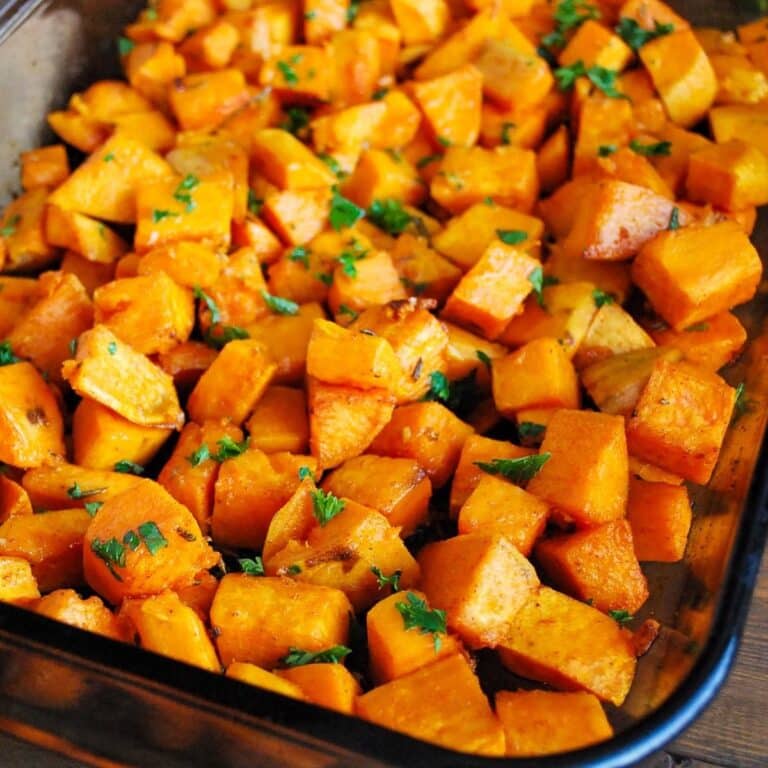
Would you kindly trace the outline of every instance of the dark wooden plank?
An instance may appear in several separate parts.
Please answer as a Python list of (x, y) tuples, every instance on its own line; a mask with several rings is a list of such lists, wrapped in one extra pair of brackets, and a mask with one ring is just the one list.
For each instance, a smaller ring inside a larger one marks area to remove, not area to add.
[(764, 557), (761, 572), (753, 599), (749, 618), (737, 661), (727, 683), (713, 704), (692, 727), (669, 748), (672, 753), (695, 758), (731, 768), (765, 768), (768, 764), (768, 729), (766, 725), (768, 714), (768, 643), (768, 558)]

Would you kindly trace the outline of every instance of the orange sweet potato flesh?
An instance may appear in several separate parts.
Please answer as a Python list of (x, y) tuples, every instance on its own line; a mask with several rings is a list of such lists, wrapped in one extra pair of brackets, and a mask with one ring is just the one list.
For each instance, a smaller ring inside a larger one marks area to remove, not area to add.
[(118, 640), (128, 640), (125, 629), (115, 615), (107, 608), (99, 597), (94, 595), (84, 599), (71, 589), (64, 588), (55, 590), (46, 595), (34, 604), (35, 612), (48, 617), (85, 630)]
[(28, 495), (22, 486), (4, 475), (0, 475), (0, 524), (13, 517), (17, 516), (33, 514), (33, 509)]
[(236, 661), (227, 666), (226, 676), (291, 698), (304, 699), (301, 688), (296, 684), (274, 673), (268, 671), (254, 664)]
[(0, 601), (14, 604), (25, 605), (31, 604), (41, 596), (29, 563), (26, 559), (19, 557), (1, 556), (0, 561)]
[(361, 690), (360, 686), (355, 677), (341, 664), (318, 663), (301, 666), (278, 671), (279, 676), (299, 687), (307, 700), (320, 706), (350, 715), (354, 713), (355, 701)]
[(455, 750), (493, 756), (504, 754), (504, 736), (500, 725), (480, 688), (479, 683), (463, 655), (455, 654), (372, 690), (357, 699), (356, 712), (362, 718), (391, 729)]

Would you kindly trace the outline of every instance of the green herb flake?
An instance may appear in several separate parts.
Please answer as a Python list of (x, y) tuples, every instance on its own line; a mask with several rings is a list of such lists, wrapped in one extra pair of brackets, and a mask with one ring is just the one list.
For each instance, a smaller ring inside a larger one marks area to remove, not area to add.
[(109, 354), (109, 355), (114, 356), (117, 354), (117, 343), (114, 341), (110, 341), (107, 346), (107, 350)]
[(481, 350), (477, 349), (476, 351), (476, 355), (479, 361), (490, 371), (492, 366), (492, 361), (488, 354)]
[(125, 36), (120, 36), (117, 40), (117, 46), (120, 57), (128, 55), (132, 51), (135, 46), (135, 42)]
[(257, 556), (253, 558), (239, 558), (238, 563), (242, 572), (247, 575), (252, 576), (263, 576), (265, 573), (262, 558)]
[(247, 210), (254, 216), (258, 216), (262, 209), (264, 202), (262, 199), (258, 198), (254, 190), (249, 188), (247, 198)]
[(671, 142), (667, 141), (662, 141), (650, 144), (643, 144), (636, 139), (630, 141), (629, 147), (636, 153), (645, 157), (652, 157), (669, 156), (671, 153)]
[(84, 508), (86, 512), (90, 517), (94, 517), (100, 508), (102, 507), (104, 502), (95, 501), (95, 502), (84, 502)]
[(613, 144), (608, 144), (599, 146), (598, 151), (598, 157), (607, 157), (613, 154), (618, 151), (618, 147)]
[(131, 551), (135, 551), (141, 544), (141, 539), (134, 530), (129, 530), (123, 537), (123, 542)]
[(301, 573), (302, 569), (300, 565), (296, 564), (292, 564), (286, 569), (286, 573), (290, 575), (295, 575)]
[(545, 281), (543, 270), (540, 266), (536, 266), (530, 273), (527, 278), (533, 289), (538, 305), (543, 308), (545, 306), (543, 292)]
[(705, 322), (700, 322), (687, 327), (685, 330), (687, 332), (704, 332), (708, 331), (710, 327), (709, 323)]
[(360, 0), (352, 0), (348, 8), (347, 7), (346, 18), (348, 24), (352, 24), (358, 16), (360, 5)]
[(421, 295), (428, 289), (430, 284), (427, 282), (418, 282), (406, 277), (401, 277), (400, 281), (403, 286), (417, 296)]
[(667, 229), (670, 231), (674, 231), (680, 229), (680, 210), (676, 205), (671, 212), (669, 221)]
[(155, 21), (158, 19), (158, 15), (157, 10), (153, 7), (149, 7), (144, 11), (145, 19), (149, 21)]
[(284, 298), (272, 295), (265, 290), (261, 290), (261, 295), (270, 310), (276, 314), (294, 316), (298, 314), (299, 310), (299, 305), (294, 301)]
[(601, 15), (597, 7), (583, 0), (561, 0), (557, 5), (553, 17), (555, 28), (552, 32), (542, 38), (542, 44), (547, 47), (563, 47), (567, 40), (566, 35), (580, 26), (586, 21), (592, 19), (599, 19)]
[(348, 175), (342, 168), (338, 161), (333, 156), (323, 153), (316, 155), (335, 175), (339, 180), (344, 178)]
[(245, 452), (248, 448), (250, 440), (246, 437), (242, 442), (237, 442), (229, 436), (225, 436), (217, 441), (218, 451), (210, 457), (219, 463), (229, 459), (236, 458)]
[(450, 382), (445, 374), (439, 371), (434, 371), (430, 373), (430, 388), (425, 399), (446, 403), (450, 400), (451, 392)]
[(512, 137), (511, 132), (517, 127), (515, 122), (504, 121), (502, 124), (500, 136), (501, 144), (506, 147), (512, 143)]
[(309, 466), (301, 466), (298, 471), (298, 476), (300, 480), (310, 479), (314, 479), (314, 474)]
[(324, 663), (337, 664), (341, 662), (345, 657), (351, 653), (351, 649), (342, 645), (337, 645), (328, 649), (317, 652), (309, 652), (293, 647), (289, 647), (289, 653), (281, 659), (281, 664), (286, 667), (296, 667), (311, 664)]
[(114, 471), (120, 473), (137, 475), (144, 475), (145, 469), (142, 465), (126, 460), (120, 460), (114, 464)]
[(511, 230), (497, 229), (496, 232), (497, 237), (504, 243), (508, 245), (515, 245), (525, 241), (528, 237), (528, 233), (523, 230)]
[(336, 231), (354, 226), (357, 222), (365, 216), (365, 210), (359, 207), (339, 193), (337, 189), (334, 189), (330, 207), (329, 221), (332, 228)]
[(390, 587), (393, 593), (400, 591), (400, 585), (401, 571), (399, 570), (394, 571), (390, 576), (386, 576), (378, 567), (372, 565), (371, 570), (377, 580), (379, 590)]
[(179, 213), (173, 211), (162, 209), (154, 209), (152, 213), (152, 220), (155, 224), (159, 223), (168, 218), (178, 217)]
[(294, 56), (288, 61), (283, 61), (281, 60), (277, 62), (277, 67), (281, 74), (284, 82), (288, 85), (293, 86), (297, 85), (299, 82), (299, 78), (294, 66), (300, 62), (301, 58)]
[(343, 303), (339, 307), (339, 316), (349, 316), (353, 321), (357, 319), (360, 314)]
[(490, 196), (485, 196), (482, 201), (486, 206), (491, 207), (495, 207), (495, 203), (494, 199)]
[(438, 143), (442, 146), (447, 148), (452, 146), (452, 142), (447, 138), (443, 136), (438, 136), (437, 139)]
[(293, 106), (285, 109), (285, 120), (281, 123), (281, 127), (294, 135), (299, 136), (303, 135), (306, 131), (310, 122), (310, 112), (304, 107)]
[(644, 29), (636, 20), (626, 17), (622, 17), (615, 28), (616, 32), (633, 51), (637, 51), (644, 45), (656, 38), (667, 35), (673, 32), (675, 28), (673, 24), (656, 22), (653, 30)]
[(174, 199), (183, 204), (187, 213), (191, 212), (196, 209), (196, 204), (191, 195), (192, 191), (198, 186), (200, 182), (197, 176), (188, 173), (179, 184), (173, 194)]
[(108, 491), (106, 487), (91, 489), (81, 489), (78, 482), (74, 482), (67, 490), (67, 494), (71, 499), (78, 500), (99, 494)]
[(21, 220), (21, 216), (18, 214), (14, 214), (0, 229), (0, 237), (7, 238), (13, 236), (16, 232), (17, 227)]
[(138, 532), (149, 553), (153, 556), (161, 549), (168, 546), (168, 542), (163, 535), (156, 524), (150, 520), (138, 526)]
[(616, 621), (619, 625), (623, 627), (630, 623), (634, 620), (634, 616), (625, 610), (611, 610), (608, 612), (608, 616)]
[(441, 154), (432, 154), (423, 157), (418, 160), (416, 164), (417, 168), (421, 169), (434, 162), (442, 161), (443, 155)]
[(236, 340), (241, 340), (250, 338), (248, 331), (240, 327), (226, 325), (228, 326), (217, 326), (215, 331), (211, 328), (205, 335), (204, 340), (207, 345), (216, 349), (221, 349), (230, 342)]
[(615, 297), (611, 294), (601, 290), (602, 289), (594, 289), (592, 292), (592, 297), (595, 305), (598, 309), (606, 305), (613, 304), (615, 301)]
[(437, 609), (429, 609), (425, 601), (413, 592), (407, 592), (405, 601), (395, 603), (396, 607), (403, 619), (405, 630), (418, 629), (421, 634), (432, 634), (435, 653), (439, 652), (441, 645), (441, 634), (445, 635), (447, 631), (446, 620), (446, 611)]
[(0, 342), (0, 367), (21, 362), (21, 358), (17, 357), (13, 352), (11, 345), (9, 341)]
[(369, 219), (377, 226), (389, 234), (395, 236), (400, 235), (411, 223), (413, 219), (412, 215), (405, 210), (401, 202), (393, 199), (385, 199), (381, 200), (374, 200), (368, 211)]
[(214, 300), (197, 285), (195, 285), (193, 289), (194, 298), (202, 301), (210, 312), (210, 321), (212, 325), (220, 324), (222, 320), (221, 312)]
[(748, 398), (745, 382), (740, 382), (736, 387), (732, 422), (736, 421), (741, 417), (751, 411), (754, 405), (754, 401)]
[(372, 99), (375, 101), (379, 101), (385, 98), (389, 92), (389, 88), (383, 87), (376, 90), (372, 95)]
[(559, 89), (565, 91), (572, 89), (578, 77), (586, 76), (592, 84), (610, 98), (625, 99), (626, 95), (617, 90), (616, 83), (617, 72), (598, 65), (586, 68), (583, 61), (577, 61), (572, 65), (556, 69), (554, 73)]
[(345, 502), (337, 497), (332, 493), (318, 489), (312, 493), (314, 515), (322, 528), (335, 517), (343, 511), (345, 507)]
[(544, 425), (533, 422), (524, 421), (519, 423), (517, 427), (518, 434), (520, 439), (523, 444), (528, 444), (538, 442), (542, 437), (546, 430)]
[(102, 540), (98, 538), (93, 539), (90, 545), (91, 550), (97, 557), (103, 561), (114, 578), (119, 581), (123, 581), (121, 577), (115, 570), (115, 567), (125, 567), (126, 561), (126, 554), (124, 546), (115, 538), (113, 537), (108, 540)]
[(110, 153), (105, 154), (102, 160), (105, 163), (109, 163), (114, 161), (115, 160), (115, 156), (113, 152), (108, 152)]
[(309, 10), (309, 11), (304, 12), (304, 19), (308, 21), (314, 20), (317, 16), (317, 11), (313, 10)]
[(491, 475), (500, 475), (516, 484), (526, 483), (536, 476), (551, 457), (550, 453), (546, 452), (514, 459), (494, 459), (489, 462), (474, 462), (481, 470)]
[(310, 250), (303, 246), (296, 246), (288, 252), (287, 257), (292, 261), (301, 263), (306, 269), (309, 269), (310, 263), (309, 258), (310, 254)]

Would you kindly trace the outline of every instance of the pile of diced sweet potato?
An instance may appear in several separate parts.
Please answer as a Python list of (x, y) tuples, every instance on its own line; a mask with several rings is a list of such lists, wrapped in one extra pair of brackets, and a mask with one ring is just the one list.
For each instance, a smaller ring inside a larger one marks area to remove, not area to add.
[[(21, 155), (21, 191), (0, 220), (0, 598), (69, 624), (458, 750), (490, 755), (542, 755), (582, 747), (613, 735), (606, 712), (626, 701), (641, 656), (660, 626), (643, 608), (650, 594), (641, 563), (682, 561), (693, 516), (685, 483), (708, 484), (731, 422), (745, 411), (749, 392), (718, 372), (739, 357), (748, 335), (732, 309), (754, 297), (763, 271), (750, 237), (758, 207), (768, 201), (768, 20), (729, 33), (695, 28), (659, 0), (156, 0), (117, 41), (126, 81), (98, 81), (47, 118), (60, 142)], [(511, 674), (503, 691), (475, 673), (475, 653), (486, 648)]]

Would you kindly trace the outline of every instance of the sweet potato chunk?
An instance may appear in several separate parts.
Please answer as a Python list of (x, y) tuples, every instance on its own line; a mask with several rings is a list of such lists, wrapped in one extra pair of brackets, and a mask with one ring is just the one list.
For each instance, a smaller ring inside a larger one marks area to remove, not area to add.
[(61, 209), (54, 205), (47, 205), (45, 217), (45, 235), (50, 244), (66, 248), (82, 256), (88, 261), (98, 264), (111, 264), (121, 258), (129, 250), (126, 242), (111, 229), (97, 220), (76, 212)]
[(546, 435), (540, 449), (542, 454), (549, 453), (551, 457), (528, 485), (527, 490), (545, 500), (556, 509), (556, 516), (575, 521), (580, 526), (590, 526), (623, 517), (626, 510), (628, 487), (628, 465), (627, 446), (623, 417), (584, 411), (560, 410), (555, 413), (547, 425)]
[(683, 362), (674, 363), (661, 359), (657, 363), (627, 425), (627, 440), (631, 453), (695, 483), (705, 484), (709, 481), (731, 418), (736, 396), (735, 390), (715, 374)]
[(471, 648), (495, 646), (506, 636), (509, 625), (515, 614), (540, 584), (533, 567), (505, 535), (497, 533), (478, 532), (462, 535), (428, 545), (420, 552), (419, 561), (422, 571), (421, 586), (434, 607), (446, 610), (448, 626), (457, 632)]
[(209, 131), (219, 127), (226, 118), (247, 104), (250, 97), (243, 71), (232, 68), (217, 71), (192, 74), (174, 81), (168, 91), (169, 104), (178, 123), (183, 131)]
[(192, 584), (199, 573), (218, 564), (220, 557), (206, 542), (194, 517), (158, 484), (152, 481), (142, 481), (132, 488), (106, 501), (97, 512), (87, 529), (83, 546), (83, 565), (86, 582), (102, 597), (115, 605), (124, 598), (157, 594), (168, 588), (180, 588)]
[(628, 520), (631, 525), (635, 552), (639, 561), (676, 562), (682, 559), (684, 555), (692, 519), (692, 510), (687, 491), (684, 487), (663, 482), (649, 482), (633, 476), (630, 480), (630, 488), (628, 510)]
[(3, 556), (0, 559), (0, 602), (24, 605), (28, 605), (41, 596), (29, 562), (24, 558)]
[(288, 131), (273, 129), (264, 129), (253, 137), (251, 149), (252, 157), (262, 175), (270, 182), (282, 190), (291, 189), (311, 189), (331, 186), (337, 182), (335, 175), (325, 163), (313, 154), (311, 150)]
[(199, 615), (190, 607), (184, 604), (176, 593), (168, 589), (159, 594), (143, 599), (127, 599), (121, 607), (121, 616), (130, 621), (142, 647), (146, 649), (213, 672), (219, 672), (221, 668), (216, 652)]
[[(445, 657), (461, 652), (462, 648), (460, 643), (454, 635), (441, 633), (437, 635), (419, 632), (416, 627), (406, 628), (403, 614), (397, 608), (397, 604), (408, 604), (407, 594), (411, 594), (426, 602), (426, 597), (422, 592), (412, 591), (408, 593), (397, 592), (382, 600), (369, 610), (366, 616), (367, 637), (371, 671), (375, 684), (380, 685), (405, 675)], [(439, 645), (435, 643), (435, 637), (439, 637)]]
[(227, 677), (233, 678), (257, 687), (292, 698), (303, 700), (304, 696), (300, 687), (295, 683), (251, 663), (235, 661), (228, 666), (226, 672)]
[(306, 453), (309, 445), (309, 427), (305, 391), (281, 386), (270, 386), (263, 394), (247, 423), (251, 447), (260, 449), (266, 453), (272, 453), (285, 451), (297, 454)]
[(279, 677), (298, 686), (308, 701), (326, 708), (350, 715), (354, 713), (355, 701), (357, 697), (361, 692), (360, 686), (355, 677), (341, 664), (316, 663), (280, 670), (276, 673)]
[(24, 515), (33, 515), (33, 510), (32, 505), (26, 490), (18, 483), (12, 480), (4, 475), (0, 475), (0, 524), (13, 517)]
[(66, 509), (31, 515), (12, 517), (0, 526), (0, 555), (22, 557), (29, 562), (40, 589), (45, 592), (62, 587), (82, 584), (83, 578), (83, 560), (82, 553), (83, 539), (91, 518), (83, 509)]
[(25, 362), (18, 362), (0, 367), (0, 434), (6, 436), (0, 442), (0, 462), (23, 468), (34, 467), (52, 462), (65, 455), (62, 414), (54, 394), (32, 364)]
[(292, 647), (315, 653), (347, 642), (351, 607), (347, 598), (340, 590), (297, 582), (287, 578), (277, 577), (258, 578), (240, 574), (228, 574), (221, 581), (211, 608), (211, 624), (217, 631), (216, 644), (222, 662), (227, 665), (234, 661), (242, 661), (273, 669)]
[(139, 425), (172, 428), (179, 428), (183, 424), (184, 418), (171, 377), (145, 357), (117, 338), (108, 328), (102, 325), (98, 325), (79, 336), (75, 359), (65, 361), (62, 368), (63, 377), (79, 395), (90, 398), (115, 411), (129, 421)]
[(50, 263), (56, 255), (56, 251), (45, 237), (44, 218), (45, 205), (48, 198), (48, 190), (43, 187), (26, 192), (7, 205), (0, 215), (0, 268), (4, 266), (6, 271), (36, 270)]
[(647, 583), (634, 552), (632, 531), (628, 522), (622, 518), (587, 530), (547, 539), (539, 543), (536, 548), (536, 559), (555, 586), (574, 597), (586, 601), (601, 611), (623, 610), (632, 615), (643, 605), (649, 595)]
[(126, 632), (114, 614), (107, 608), (99, 597), (94, 595), (83, 600), (74, 590), (65, 588), (55, 590), (46, 595), (34, 604), (34, 611), (40, 614), (67, 624), (117, 640), (127, 640)]
[(471, 668), (463, 655), (456, 654), (378, 687), (358, 698), (356, 712), (362, 718), (380, 725), (447, 748), (471, 753), (498, 756), (504, 754), (504, 736), (501, 726), (492, 711)]
[(504, 729), (506, 741), (506, 756), (533, 757), (579, 749), (612, 738), (613, 730), (598, 699), (593, 695), (585, 692), (565, 693), (535, 690), (501, 691), (495, 697), (496, 712)]
[(66, 149), (63, 144), (56, 144), (27, 151), (21, 153), (21, 183), (24, 190), (28, 190), (37, 187), (56, 187), (67, 178), (70, 172)]
[(533, 593), (512, 619), (508, 635), (500, 644), (500, 656), (503, 664), (516, 674), (546, 683), (560, 690), (585, 690), (618, 706), (624, 701), (634, 678), (636, 662), (631, 634), (598, 610), (547, 587), (543, 587)]

